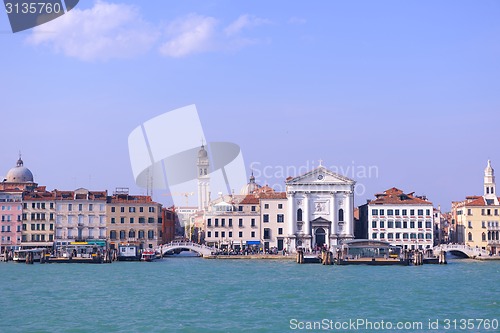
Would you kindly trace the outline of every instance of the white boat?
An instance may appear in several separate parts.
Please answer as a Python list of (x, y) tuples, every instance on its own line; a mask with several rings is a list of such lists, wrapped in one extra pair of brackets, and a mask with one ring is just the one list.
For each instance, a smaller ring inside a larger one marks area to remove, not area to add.
[(153, 261), (157, 259), (157, 256), (154, 250), (144, 250), (141, 255), (141, 261), (144, 261), (149, 262)]
[(26, 262), (26, 260), (29, 254), (32, 254), (32, 261), (35, 262), (39, 262), (43, 252), (49, 252), (45, 249), (37, 248), (33, 249), (24, 249), (14, 250), (13, 256), (12, 260), (16, 262)]

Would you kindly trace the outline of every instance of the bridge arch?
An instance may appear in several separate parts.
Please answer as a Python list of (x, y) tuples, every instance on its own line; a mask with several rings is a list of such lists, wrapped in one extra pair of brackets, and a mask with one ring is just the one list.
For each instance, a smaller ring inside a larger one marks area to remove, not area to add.
[(173, 251), (177, 249), (185, 249), (193, 251), (203, 256), (209, 256), (213, 254), (216, 250), (216, 249), (203, 245), (191, 242), (173, 242), (166, 244), (162, 245), (157, 248), (157, 251), (163, 255), (164, 255), (168, 252)]
[(473, 258), (481, 256), (488, 256), (488, 252), (479, 248), (474, 248), (466, 245), (460, 244), (442, 244), (434, 248), (434, 253), (439, 253), (440, 251), (444, 251), (462, 258)]

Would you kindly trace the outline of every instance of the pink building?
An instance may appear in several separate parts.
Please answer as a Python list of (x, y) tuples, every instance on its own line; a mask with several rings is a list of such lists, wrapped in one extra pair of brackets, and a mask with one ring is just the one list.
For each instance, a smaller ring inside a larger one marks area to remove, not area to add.
[(8, 190), (2, 191), (0, 190), (0, 252), (4, 253), (5, 249), (9, 250), (21, 244), (22, 216), (22, 190)]

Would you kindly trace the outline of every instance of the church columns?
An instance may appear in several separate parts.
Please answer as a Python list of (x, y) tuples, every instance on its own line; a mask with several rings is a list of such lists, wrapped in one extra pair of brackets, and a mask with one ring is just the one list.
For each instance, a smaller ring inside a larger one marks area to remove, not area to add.
[(330, 211), (331, 209), (330, 215), (330, 219), (332, 223), (331, 229), (330, 232), (331, 235), (335, 235), (336, 231), (337, 231), (336, 220), (337, 203), (336, 202), (336, 192), (330, 192), (331, 196)]
[(294, 193), (288, 193), (288, 222), (288, 234), (291, 235), (295, 235), (296, 231), (295, 226), (295, 221), (296, 211), (295, 206)]
[(303, 231), (305, 235), (311, 235), (310, 215), (309, 212), (309, 194), (307, 191), (303, 199), (303, 203), (304, 211), (303, 216), (304, 224)]
[(344, 210), (344, 235), (352, 237), (353, 235), (353, 230), (352, 230), (354, 222), (353, 219), (353, 208), (354, 210), (352, 196), (353, 198), (353, 193), (353, 191), (346, 192), (346, 204)]

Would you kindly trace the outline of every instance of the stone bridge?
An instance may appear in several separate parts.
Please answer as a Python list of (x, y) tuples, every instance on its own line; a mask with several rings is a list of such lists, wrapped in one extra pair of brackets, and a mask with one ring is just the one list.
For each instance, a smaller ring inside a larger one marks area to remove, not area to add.
[(210, 256), (216, 249), (203, 245), (191, 242), (172, 242), (158, 247), (157, 250), (158, 253), (162, 253), (164, 256), (168, 252), (178, 249), (184, 249), (193, 251), (203, 256)]
[(437, 254), (441, 251), (449, 252), (449, 253), (461, 256), (465, 256), (469, 258), (474, 258), (479, 256), (483, 256), (487, 257), (489, 254), (488, 252), (479, 248), (474, 248), (466, 245), (460, 244), (442, 244), (434, 247), (434, 253)]

